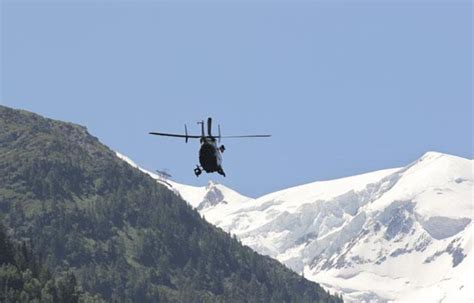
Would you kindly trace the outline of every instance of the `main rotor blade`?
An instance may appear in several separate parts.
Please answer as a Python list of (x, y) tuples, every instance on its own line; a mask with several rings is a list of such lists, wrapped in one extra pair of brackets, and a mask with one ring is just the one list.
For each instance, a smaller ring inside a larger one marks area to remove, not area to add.
[(161, 136), (175, 137), (186, 138), (201, 138), (201, 136), (191, 135), (185, 135), (175, 134), (163, 133), (153, 132), (149, 132), (149, 134)]
[(239, 136), (220, 136), (216, 138), (256, 138), (271, 137), (271, 135), (241, 135)]

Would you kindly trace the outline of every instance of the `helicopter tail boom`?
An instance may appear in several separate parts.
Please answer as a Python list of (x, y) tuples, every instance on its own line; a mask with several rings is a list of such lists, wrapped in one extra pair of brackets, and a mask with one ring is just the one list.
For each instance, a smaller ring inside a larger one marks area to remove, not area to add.
[(210, 116), (207, 121), (207, 125), (208, 135), (210, 137), (212, 137), (212, 119)]

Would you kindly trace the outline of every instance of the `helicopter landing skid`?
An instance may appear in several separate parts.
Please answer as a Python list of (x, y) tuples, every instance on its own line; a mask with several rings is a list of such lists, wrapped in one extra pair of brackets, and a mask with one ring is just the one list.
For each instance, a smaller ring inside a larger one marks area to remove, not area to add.
[(197, 178), (198, 176), (199, 178), (199, 176), (202, 172), (201, 168), (198, 166), (194, 169), (194, 172)]
[(219, 170), (218, 168), (217, 172), (224, 177), (226, 177), (226, 175), (222, 168), (223, 167), (219, 167)]

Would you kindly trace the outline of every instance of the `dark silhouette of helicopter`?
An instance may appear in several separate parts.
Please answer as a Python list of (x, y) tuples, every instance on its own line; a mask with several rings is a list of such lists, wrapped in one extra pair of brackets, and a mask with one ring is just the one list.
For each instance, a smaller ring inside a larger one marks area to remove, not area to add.
[(203, 170), (207, 173), (216, 172), (225, 177), (226, 175), (222, 167), (222, 154), (225, 150), (224, 145), (218, 146), (222, 138), (238, 138), (261, 137), (269, 137), (272, 135), (251, 135), (229, 136), (222, 136), (221, 134), (220, 125), (218, 125), (218, 136), (212, 136), (212, 118), (208, 117), (207, 124), (208, 135), (205, 135), (204, 126), (204, 121), (196, 122), (201, 125), (201, 135), (188, 135), (186, 124), (185, 127), (185, 135), (153, 132), (148, 134), (163, 136), (186, 138), (185, 139), (186, 144), (189, 139), (200, 139), (201, 146), (199, 152), (199, 157), (200, 167), (198, 164), (194, 171), (195, 175), (199, 176)]

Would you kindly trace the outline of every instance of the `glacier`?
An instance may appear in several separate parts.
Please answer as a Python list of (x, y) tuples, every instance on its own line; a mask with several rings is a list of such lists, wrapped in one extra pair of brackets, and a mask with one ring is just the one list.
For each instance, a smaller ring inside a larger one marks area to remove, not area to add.
[(435, 152), (429, 152), (405, 167), (389, 169), (333, 180), (315, 182), (278, 191), (255, 199), (244, 196), (224, 185), (212, 182), (202, 188), (181, 184), (142, 169), (128, 158), (118, 153), (119, 157), (131, 165), (145, 172), (172, 190), (200, 212), (209, 222), (238, 237), (242, 242), (258, 252), (276, 259), (307, 278), (319, 283), (330, 291), (340, 293), (347, 302), (474, 302), (474, 284), (472, 248), (473, 224), (473, 160)]

